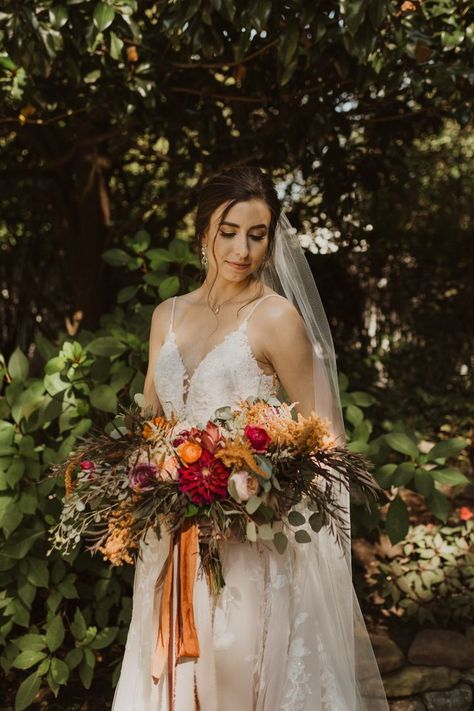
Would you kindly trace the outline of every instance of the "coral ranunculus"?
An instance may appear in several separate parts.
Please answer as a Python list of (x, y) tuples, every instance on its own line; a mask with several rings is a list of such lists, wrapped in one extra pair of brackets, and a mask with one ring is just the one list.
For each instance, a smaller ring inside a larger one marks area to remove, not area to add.
[(260, 427), (256, 426), (247, 425), (244, 429), (245, 436), (250, 443), (254, 451), (258, 453), (262, 453), (266, 451), (270, 443), (271, 439), (266, 430)]
[(227, 483), (230, 472), (222, 463), (206, 450), (202, 450), (202, 454), (196, 462), (186, 467), (178, 467), (179, 479), (179, 489), (194, 503), (200, 505), (210, 504), (217, 499), (221, 499), (227, 497)]
[(176, 451), (181, 460), (187, 464), (191, 464), (197, 461), (201, 455), (202, 449), (200, 445), (196, 443), (188, 441), (185, 441), (177, 447)]

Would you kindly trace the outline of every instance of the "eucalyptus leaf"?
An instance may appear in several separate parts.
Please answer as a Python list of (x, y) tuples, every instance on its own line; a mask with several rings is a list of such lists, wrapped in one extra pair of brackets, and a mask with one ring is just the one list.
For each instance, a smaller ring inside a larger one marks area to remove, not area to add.
[(308, 543), (312, 540), (310, 535), (306, 530), (302, 529), (301, 529), (295, 532), (295, 540), (299, 543)]
[(306, 523), (306, 519), (304, 515), (298, 511), (294, 510), (289, 512), (288, 519), (289, 523), (293, 526), (300, 526), (305, 524)]
[(251, 496), (247, 502), (245, 507), (246, 511), (249, 515), (251, 515), (256, 512), (259, 507), (260, 507), (262, 503), (262, 499), (260, 497), (256, 496)]

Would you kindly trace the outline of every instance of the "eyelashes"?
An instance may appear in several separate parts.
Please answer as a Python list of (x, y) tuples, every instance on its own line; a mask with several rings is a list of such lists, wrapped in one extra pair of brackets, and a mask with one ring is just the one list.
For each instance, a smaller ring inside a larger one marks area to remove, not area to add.
[[(252, 235), (248, 235), (255, 241), (261, 241), (266, 238), (265, 237), (265, 236)], [(220, 233), (222, 236), (230, 238), (231, 237), (235, 236), (235, 233), (228, 233), (221, 230)]]

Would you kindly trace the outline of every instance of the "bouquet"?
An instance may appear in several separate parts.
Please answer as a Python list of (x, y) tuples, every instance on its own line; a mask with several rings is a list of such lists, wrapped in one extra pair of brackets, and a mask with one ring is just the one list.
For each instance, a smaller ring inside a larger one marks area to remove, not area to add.
[[(283, 555), (291, 535), (297, 543), (305, 544), (326, 525), (341, 544), (348, 536), (346, 511), (340, 502), (341, 488), (356, 488), (366, 501), (380, 495), (381, 490), (369, 472), (365, 458), (337, 445), (325, 421), (314, 414), (307, 417), (296, 414), (293, 407), (274, 398), (267, 400), (248, 398), (234, 408), (219, 408), (203, 429), (162, 417), (145, 419), (132, 409), (123, 408), (122, 424), (110, 433), (97, 431), (87, 437), (65, 463), (54, 467), (54, 474), (65, 476), (65, 494), (59, 521), (51, 531), (51, 546), (67, 553), (83, 538), (89, 551), (100, 554), (113, 565), (136, 562), (142, 540), (151, 528), (160, 539), (165, 528), (170, 535), (171, 549), (178, 542), (189, 549), (199, 545), (199, 559), (213, 593), (218, 593), (225, 584), (219, 553), (221, 543), (227, 539), (252, 542), (265, 541)], [(170, 567), (169, 560), (161, 572), (162, 583)]]

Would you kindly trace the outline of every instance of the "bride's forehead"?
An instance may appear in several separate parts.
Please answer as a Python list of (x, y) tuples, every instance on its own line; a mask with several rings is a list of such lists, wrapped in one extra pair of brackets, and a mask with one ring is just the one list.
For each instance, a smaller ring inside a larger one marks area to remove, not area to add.
[[(245, 227), (260, 224), (264, 224), (268, 227), (271, 215), (270, 210), (266, 203), (259, 199), (251, 199), (253, 200), (244, 201), (237, 203), (231, 207), (224, 219), (226, 222), (230, 222), (236, 225)], [(229, 203), (222, 204), (212, 215), (212, 221), (217, 223)]]

